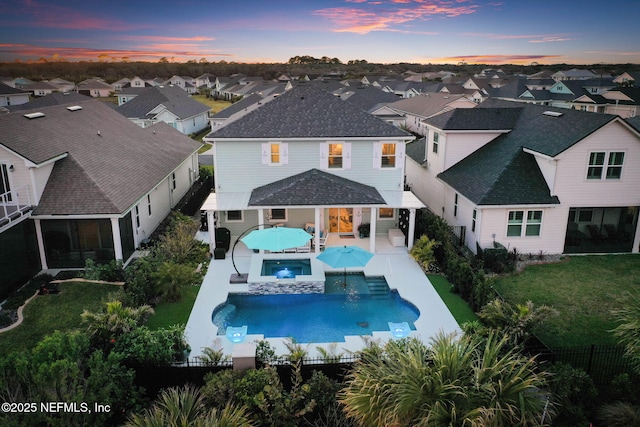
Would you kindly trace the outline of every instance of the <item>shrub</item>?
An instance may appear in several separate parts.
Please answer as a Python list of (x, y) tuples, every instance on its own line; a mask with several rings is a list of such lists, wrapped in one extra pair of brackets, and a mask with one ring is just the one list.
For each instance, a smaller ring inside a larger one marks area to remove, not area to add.
[(582, 369), (575, 368), (568, 364), (556, 363), (549, 370), (552, 374), (549, 384), (550, 391), (554, 394), (558, 402), (558, 410), (554, 421), (555, 425), (568, 427), (570, 426), (581, 427), (589, 424), (589, 420), (592, 416), (591, 412), (596, 404), (598, 392), (590, 376)]
[(412, 248), (410, 252), (411, 257), (417, 261), (425, 271), (429, 271), (429, 267), (435, 260), (434, 249), (440, 245), (440, 243), (436, 241), (431, 239), (426, 235), (422, 235), (416, 242)]
[(99, 280), (111, 282), (119, 282), (124, 281), (125, 277), (123, 265), (122, 261), (118, 260), (112, 260), (108, 263), (104, 264), (100, 264), (91, 259), (87, 259), (85, 262), (85, 271), (83, 277), (89, 280)]
[(141, 326), (126, 333), (115, 339), (113, 351), (122, 354), (127, 362), (140, 364), (159, 365), (165, 365), (182, 361), (188, 346), (184, 336), (184, 328), (181, 326), (174, 326), (167, 329), (151, 330), (145, 326)]
[(24, 304), (27, 299), (34, 295), (37, 290), (39, 290), (41, 286), (47, 284), (53, 280), (53, 276), (45, 273), (36, 276), (33, 278), (22, 287), (11, 294), (1, 307), (5, 310), (15, 310)]
[(182, 264), (178, 264), (174, 262), (164, 262), (160, 267), (157, 272), (152, 273), (152, 278), (156, 281), (158, 292), (163, 301), (174, 302), (179, 301), (182, 295), (181, 291), (182, 287), (186, 286), (199, 284), (202, 276), (196, 272), (193, 266)]

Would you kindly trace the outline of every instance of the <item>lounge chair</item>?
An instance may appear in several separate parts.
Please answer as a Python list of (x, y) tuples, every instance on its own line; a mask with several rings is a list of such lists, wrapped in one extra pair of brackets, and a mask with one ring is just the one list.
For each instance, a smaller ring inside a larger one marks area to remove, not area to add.
[(311, 250), (311, 240), (309, 240), (305, 245), (295, 248), (297, 253), (309, 253)]
[(592, 224), (588, 224), (587, 227), (587, 231), (588, 229), (591, 238), (594, 242), (598, 242), (603, 240), (604, 236), (600, 233), (600, 231), (596, 225)]

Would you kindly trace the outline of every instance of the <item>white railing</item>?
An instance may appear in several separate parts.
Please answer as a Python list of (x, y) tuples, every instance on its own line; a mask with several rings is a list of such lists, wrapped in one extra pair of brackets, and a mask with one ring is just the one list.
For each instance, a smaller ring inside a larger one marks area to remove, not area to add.
[(34, 205), (35, 201), (30, 185), (25, 185), (9, 190), (11, 191), (0, 193), (0, 227), (6, 226), (31, 211)]

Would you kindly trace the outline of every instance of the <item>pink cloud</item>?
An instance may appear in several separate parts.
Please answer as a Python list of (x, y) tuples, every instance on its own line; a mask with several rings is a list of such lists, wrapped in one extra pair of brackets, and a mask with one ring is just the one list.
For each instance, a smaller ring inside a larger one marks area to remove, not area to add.
[(467, 0), (459, 0), (455, 5), (451, 1), (435, 0), (389, 0), (374, 3), (368, 2), (359, 2), (359, 6), (327, 8), (314, 11), (314, 14), (333, 22), (336, 27), (334, 31), (339, 32), (349, 32), (361, 34), (366, 34), (373, 31), (396, 31), (411, 32), (413, 31), (401, 28), (402, 25), (417, 21), (422, 21), (430, 19), (435, 16), (454, 17), (475, 13), (477, 5), (470, 4)]
[(558, 42), (572, 40), (572, 39), (565, 35), (561, 34), (508, 34), (486, 33), (463, 33), (464, 36), (475, 37), (480, 37), (492, 39), (530, 39), (529, 42), (533, 43)]
[(562, 57), (561, 55), (539, 55), (499, 54), (489, 55), (481, 55), (457, 56), (433, 58), (428, 58), (427, 61), (436, 64), (454, 64), (462, 62), (470, 64), (511, 64), (526, 65), (532, 62), (548, 63)]

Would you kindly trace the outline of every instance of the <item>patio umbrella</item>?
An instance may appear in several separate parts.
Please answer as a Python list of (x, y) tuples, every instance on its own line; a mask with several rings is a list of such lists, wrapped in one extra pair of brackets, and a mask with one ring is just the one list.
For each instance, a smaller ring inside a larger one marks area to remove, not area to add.
[(373, 254), (357, 246), (346, 246), (340, 247), (336, 246), (326, 248), (321, 254), (317, 256), (317, 259), (334, 268), (344, 267), (344, 282), (346, 286), (346, 267), (358, 267), (365, 266), (373, 256)]
[(273, 251), (280, 251), (285, 249), (297, 247), (305, 245), (311, 239), (311, 235), (301, 228), (275, 227), (254, 230), (244, 237), (240, 239), (249, 249), (259, 249)]

